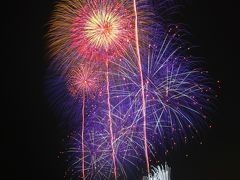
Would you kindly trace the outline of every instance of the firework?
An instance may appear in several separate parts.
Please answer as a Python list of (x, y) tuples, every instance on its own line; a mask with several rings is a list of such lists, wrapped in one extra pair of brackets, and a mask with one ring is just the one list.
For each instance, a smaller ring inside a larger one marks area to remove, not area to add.
[(100, 84), (102, 80), (101, 79), (101, 74), (100, 72), (93, 63), (77, 63), (75, 66), (70, 69), (66, 77), (67, 82), (66, 82), (69, 92), (73, 97), (78, 98), (82, 96), (88, 95), (90, 96), (100, 89), (101, 84)]
[(133, 38), (133, 30), (132, 12), (130, 7), (128, 1), (112, 0), (114, 1), (90, 0), (79, 1), (77, 0), (73, 0), (69, 1), (62, 1), (56, 5), (54, 13), (50, 22), (50, 29), (48, 34), (50, 53), (54, 56), (59, 56), (58, 61), (62, 60), (61, 64), (70, 63), (75, 59), (72, 57), (83, 57), (94, 60), (105, 60), (122, 54), (126, 49), (128, 44)]
[(134, 3), (134, 7), (135, 23), (135, 33), (136, 49), (137, 59), (139, 71), (140, 76), (141, 90), (142, 106), (143, 106), (142, 110), (143, 116), (143, 121), (144, 137), (144, 141), (145, 155), (147, 167), (147, 170), (148, 174), (150, 173), (149, 162), (148, 152), (147, 137), (146, 131), (147, 127), (146, 128), (147, 123), (146, 114), (146, 105), (145, 96), (144, 83), (143, 78), (142, 63), (141, 58), (139, 45), (138, 26), (138, 16), (137, 9), (136, 0), (134, 0), (133, 3)]
[[(48, 35), (50, 52), (53, 63), (57, 68), (58, 77), (51, 81), (57, 84), (56, 95), (63, 94), (63, 98), (55, 97), (55, 102), (62, 104), (61, 111), (67, 114), (67, 118), (81, 120), (81, 124), (77, 123), (77, 132), (71, 135), (66, 153), (70, 164), (67, 174), (74, 178), (93, 179), (108, 179), (127, 178), (127, 174), (133, 169), (139, 173), (145, 163), (148, 179), (169, 179), (169, 167), (155, 167), (151, 176), (150, 172), (150, 159), (155, 158), (158, 146), (166, 155), (169, 147), (173, 149), (178, 141), (185, 142), (199, 133), (199, 129), (205, 124), (206, 115), (210, 111), (213, 94), (211, 83), (206, 70), (199, 68), (200, 63), (186, 52), (190, 50), (188, 43), (182, 42), (183, 33), (178, 31), (180, 27), (176, 26), (165, 32), (161, 25), (149, 25), (147, 8), (145, 0), (136, 1), (124, 0), (62, 0), (57, 4), (50, 23), (50, 29)], [(163, 1), (162, 6), (166, 5), (168, 1)]]
[[(84, 1), (72, 0), (69, 1), (63, 0), (56, 4), (54, 12), (49, 23), (49, 30), (47, 36), (49, 44), (49, 54), (54, 61), (52, 61), (54, 66), (56, 66), (58, 70), (65, 72), (65, 69), (80, 59), (83, 58), (90, 60), (107, 61), (112, 60), (124, 54), (128, 48), (129, 43), (134, 43), (134, 13), (133, 2), (128, 0), (103, 0), (82, 0)], [(145, 41), (146, 37), (150, 35), (150, 30), (154, 24), (151, 18), (153, 16), (152, 9), (148, 3), (144, 0), (140, 0), (137, 5), (138, 10), (139, 32), (141, 35), (141, 42)]]
[(132, 18), (131, 11), (127, 10), (125, 4), (127, 2), (122, 2), (116, 0), (112, 1), (90, 1), (85, 4), (79, 13), (79, 15), (74, 19), (72, 28), (71, 29), (71, 35), (73, 39), (73, 47), (77, 49), (80, 54), (87, 57), (91, 59), (109, 59), (109, 57), (114, 57), (122, 54), (126, 49), (128, 44), (132, 39)]
[[(120, 1), (116, 0), (112, 1), (103, 1), (99, 0), (93, 1), (78, 1), (75, 0), (71, 1), (62, 1), (56, 6), (56, 10), (51, 23), (51, 27), (49, 32), (50, 46), (54, 55), (54, 53), (59, 54), (63, 57), (63, 63), (59, 64), (70, 64), (74, 56), (80, 56), (92, 60), (102, 60), (106, 61), (106, 81), (108, 97), (108, 112), (111, 142), (113, 144), (114, 139), (112, 131), (111, 104), (109, 88), (108, 67), (108, 62), (115, 57), (123, 54), (132, 38), (133, 34), (132, 27), (133, 27), (132, 16), (132, 11), (129, 7), (126, 1)], [(112, 149), (112, 154), (114, 165), (115, 180), (117, 179), (114, 147)]]
[[(183, 43), (179, 45), (179, 43), (175, 44), (180, 39), (175, 37), (175, 33), (173, 36), (166, 36), (160, 48), (149, 47), (149, 51), (145, 74), (146, 80), (147, 108), (148, 118), (151, 119), (154, 127), (154, 131), (160, 144), (168, 144), (172, 150), (178, 141), (186, 142), (187, 138), (191, 138), (195, 135), (199, 135), (198, 130), (202, 128), (205, 123), (206, 126), (206, 116), (209, 112), (214, 98), (213, 90), (210, 88), (211, 84), (211, 79), (209, 78), (208, 71), (201, 67), (201, 62), (186, 53), (183, 54), (185, 45)], [(188, 46), (186, 50), (191, 50)]]
[[(204, 125), (207, 112), (210, 111), (210, 104), (212, 96), (211, 83), (206, 70), (199, 68), (199, 61), (190, 56), (185, 55), (187, 50), (183, 43), (179, 45), (181, 39), (175, 34), (169, 33), (159, 38), (161, 43), (157, 44), (152, 42), (146, 47), (142, 48), (141, 54), (142, 60), (142, 69), (144, 80), (144, 87), (146, 99), (146, 118), (148, 122), (146, 126), (147, 136), (147, 142), (150, 158), (155, 157), (156, 150), (159, 145), (161, 150), (166, 150), (170, 147), (174, 147), (178, 140), (186, 141), (186, 137), (191, 137)], [(100, 105), (103, 110), (98, 110), (98, 108), (91, 108), (85, 122), (88, 123), (84, 137), (85, 154), (82, 156), (82, 149), (79, 147), (83, 136), (80, 132), (77, 139), (78, 143), (78, 148), (71, 156), (72, 158), (69, 172), (74, 176), (82, 176), (82, 172), (78, 172), (82, 166), (82, 160), (84, 160), (85, 168), (85, 177), (95, 177), (96, 172), (101, 173), (97, 175), (96, 179), (110, 179), (115, 175), (114, 171), (118, 171), (118, 178), (126, 177), (130, 168), (125, 164), (130, 164), (139, 168), (138, 171), (140, 175), (140, 169), (145, 162), (141, 160), (145, 153), (144, 145), (143, 141), (144, 137), (143, 120), (142, 88), (139, 73), (139, 68), (135, 48), (131, 48), (125, 56), (109, 63), (108, 79), (111, 85), (102, 90), (103, 94), (101, 98), (95, 98), (93, 102), (94, 106)], [(99, 160), (104, 167), (90, 170), (94, 165), (94, 161), (84, 157), (95, 157), (88, 149), (91, 146), (88, 140), (91, 133), (93, 138), (99, 139), (97, 145), (102, 144), (98, 157), (107, 159), (105, 166), (102, 160)], [(108, 121), (109, 121), (109, 110), (110, 108), (112, 124), (110, 128)], [(113, 149), (116, 165), (116, 169), (114, 170), (113, 155)], [(90, 118), (89, 114), (93, 114), (97, 117)], [(107, 97), (111, 97), (111, 102), (110, 104)], [(69, 85), (75, 83), (67, 83), (69, 90)], [(93, 128), (90, 133), (89, 126)], [(101, 73), (106, 75), (105, 70)], [(80, 111), (78, 107), (75, 111)]]
[[(111, 130), (106, 122), (108, 118), (108, 112), (105, 108), (101, 108), (93, 115), (86, 121), (86, 129), (84, 138), (85, 140), (85, 154), (82, 153), (81, 143), (80, 139), (82, 139), (82, 134), (77, 132), (70, 135), (70, 140), (67, 141), (67, 145), (68, 147), (64, 154), (68, 157), (69, 163), (69, 168), (67, 173), (72, 177), (81, 177), (82, 172), (81, 170), (83, 165), (81, 161), (85, 162), (86, 179), (108, 179), (115, 178), (114, 169), (114, 165), (112, 159), (112, 148), (114, 148), (115, 156), (117, 164), (118, 177), (127, 178), (127, 174), (132, 171), (133, 167), (137, 173), (140, 171), (138, 165), (141, 161), (141, 151), (143, 151), (142, 137), (142, 129), (137, 125), (139, 120), (141, 111), (137, 112), (134, 112), (135, 108), (130, 108), (126, 111), (127, 110), (123, 107), (112, 107), (111, 109), (113, 110), (112, 115), (113, 122), (112, 128), (114, 132), (114, 142), (109, 141), (109, 135)], [(107, 102), (104, 102), (105, 106), (107, 106)], [(130, 166), (131, 167), (131, 171), (129, 171)]]
[[(82, 96), (82, 131), (81, 135), (82, 151), (82, 157), (84, 158), (84, 147), (85, 147), (84, 142), (85, 121), (85, 103), (86, 95), (89, 95), (95, 91), (99, 88), (100, 81), (100, 77), (98, 71), (94, 68), (92, 64), (88, 63), (83, 63), (85, 64), (78, 64), (73, 68), (70, 70), (67, 76), (67, 83), (69, 91), (72, 96), (77, 97)], [(81, 162), (82, 162), (82, 178), (85, 179), (85, 176), (84, 159)]]
[(112, 171), (111, 151), (111, 147), (109, 142), (107, 138), (103, 139), (104, 132), (97, 132), (94, 130), (86, 130), (84, 137), (85, 141), (84, 146), (84, 154), (83, 152), (82, 143), (80, 139), (83, 139), (82, 134), (77, 132), (70, 135), (67, 144), (67, 150), (63, 153), (68, 157), (66, 157), (69, 162), (69, 166), (66, 173), (66, 176), (70, 176), (72, 178), (83, 178), (83, 173), (82, 169), (84, 165), (85, 173), (85, 179), (110, 179), (112, 175), (111, 169)]
[(169, 168), (167, 164), (164, 166), (158, 166), (155, 168), (154, 166), (152, 172), (153, 174), (148, 176), (146, 179), (146, 177), (143, 179), (148, 180), (170, 180), (170, 173), (171, 169)]
[[(179, 45), (180, 38), (176, 35), (166, 34), (168, 35), (163, 36), (162, 44), (159, 45), (151, 43), (148, 47), (142, 49), (143, 53), (141, 53), (143, 61), (142, 67), (144, 80), (144, 87), (146, 99), (146, 118), (148, 122), (146, 125), (147, 135), (146, 135), (150, 142), (155, 142), (156, 146), (160, 146), (167, 151), (163, 152), (167, 154), (168, 148), (173, 148), (180, 139), (184, 143), (189, 137), (191, 138), (195, 135), (199, 135), (199, 128), (202, 128), (206, 122), (206, 116), (211, 110), (212, 101), (214, 97), (213, 90), (210, 88), (211, 84), (207, 71), (199, 67), (200, 62), (188, 55), (182, 56), (183, 52), (185, 52), (184, 43)], [(123, 79), (124, 83), (115, 83), (116, 88), (122, 84), (122, 90), (112, 88), (112, 96), (118, 96), (124, 99), (130, 98), (135, 99), (138, 103), (142, 102), (141, 94), (142, 86), (139, 75), (137, 59), (134, 48), (130, 54), (114, 65), (121, 67), (117, 73), (113, 73), (113, 76), (119, 76), (119, 78)], [(144, 116), (142, 120), (144, 125)]]

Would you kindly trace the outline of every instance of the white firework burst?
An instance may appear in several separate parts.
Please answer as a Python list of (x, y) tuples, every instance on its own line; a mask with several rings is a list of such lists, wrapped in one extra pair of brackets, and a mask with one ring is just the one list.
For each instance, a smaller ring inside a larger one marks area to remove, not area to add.
[(171, 170), (169, 166), (166, 163), (165, 166), (161, 166), (153, 167), (152, 172), (152, 174), (147, 177), (144, 177), (144, 180), (170, 180), (170, 174)]

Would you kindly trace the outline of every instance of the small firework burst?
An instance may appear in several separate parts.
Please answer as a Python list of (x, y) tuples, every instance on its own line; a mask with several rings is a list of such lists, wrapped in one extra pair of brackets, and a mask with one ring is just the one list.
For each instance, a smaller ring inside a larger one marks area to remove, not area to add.
[(152, 172), (152, 174), (147, 177), (144, 177), (144, 180), (170, 180), (170, 174), (171, 170), (167, 164), (165, 166), (161, 166), (153, 167)]
[(98, 89), (99, 91), (101, 79), (101, 75), (97, 69), (91, 64), (90, 63), (86, 63), (82, 64), (79, 63), (70, 69), (66, 77), (67, 82), (67, 86), (70, 94), (74, 97), (78, 97), (84, 94), (85, 95), (87, 95), (94, 94)]

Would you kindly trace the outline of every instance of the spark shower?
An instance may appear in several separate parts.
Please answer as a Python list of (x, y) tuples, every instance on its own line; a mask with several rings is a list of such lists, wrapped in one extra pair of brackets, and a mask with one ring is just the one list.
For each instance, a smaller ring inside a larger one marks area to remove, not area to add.
[[(47, 87), (50, 101), (53, 106), (69, 126), (72, 133), (66, 138), (65, 145), (66, 149), (62, 153), (68, 164), (65, 176), (71, 179), (128, 179), (128, 177), (149, 177), (149, 179), (170, 179), (169, 170), (161, 166), (164, 162), (157, 158), (165, 155), (178, 144), (189, 141), (192, 136), (200, 136), (200, 130), (208, 125), (207, 116), (213, 109), (214, 92), (212, 88), (212, 81), (202, 62), (191, 54), (192, 46), (186, 38), (189, 34), (183, 25), (164, 21), (164, 16), (155, 15), (155, 9), (149, 0), (60, 0), (56, 4), (49, 22), (49, 30), (47, 34), (49, 53), (49, 77), (47, 81)], [(160, 0), (159, 8), (166, 9), (175, 4)], [(160, 162), (158, 168), (154, 168), (151, 175), (151, 162)]]

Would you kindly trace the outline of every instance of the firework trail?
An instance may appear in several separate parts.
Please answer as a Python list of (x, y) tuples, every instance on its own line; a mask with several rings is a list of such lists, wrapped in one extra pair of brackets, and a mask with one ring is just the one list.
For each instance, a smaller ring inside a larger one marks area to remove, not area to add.
[[(82, 166), (81, 161), (85, 160), (86, 168), (86, 179), (90, 178), (105, 179), (111, 179), (114, 175), (112, 171), (113, 166), (111, 153), (112, 151), (112, 144), (109, 140), (109, 134), (111, 133), (108, 125), (105, 120), (108, 120), (108, 111), (104, 108), (99, 108), (95, 114), (87, 118), (86, 124), (85, 143), (85, 157), (82, 156), (81, 140), (80, 142), (81, 137), (81, 133), (76, 132), (71, 134), (67, 143), (68, 148), (64, 153), (68, 158), (70, 165), (67, 173), (71, 176), (75, 177), (79, 176), (79, 172)], [(128, 108), (128, 110), (123, 106), (112, 107), (113, 111), (112, 116), (114, 124), (113, 123), (113, 128), (115, 132), (114, 146), (114, 150), (116, 153), (116, 161), (118, 162), (119, 170), (118, 172), (119, 176), (126, 178), (129, 172), (128, 168), (132, 167), (130, 173), (134, 167), (136, 170), (134, 171), (139, 172), (138, 165), (141, 161), (141, 157), (138, 152), (143, 151), (142, 140), (142, 131), (139, 127), (138, 122), (141, 118), (140, 111), (135, 112), (135, 107), (131, 104), (132, 108)], [(106, 106), (107, 106), (107, 102), (103, 102)]]
[[(85, 110), (85, 94), (83, 94), (83, 98), (82, 113), (82, 135), (81, 133), (82, 137), (82, 157), (84, 158), (84, 130), (85, 126), (84, 128), (85, 120), (85, 116), (84, 118)], [(83, 180), (85, 180), (85, 171), (84, 160), (83, 158), (82, 161), (82, 176)]]
[(139, 45), (138, 28), (138, 18), (137, 9), (136, 0), (133, 0), (134, 5), (135, 23), (135, 35), (136, 45), (137, 57), (139, 70), (141, 81), (141, 89), (142, 99), (143, 111), (143, 115), (144, 123), (143, 121), (144, 133), (144, 141), (145, 155), (147, 167), (147, 172), (149, 175), (150, 171), (149, 164), (148, 152), (147, 137), (146, 126), (147, 122), (146, 115), (146, 103), (145, 98), (144, 83), (142, 69), (142, 65), (140, 52)]
[(112, 120), (111, 109), (110, 90), (109, 73), (108, 60), (106, 63), (106, 69), (107, 69), (106, 73), (107, 89), (107, 96), (108, 112), (108, 116), (109, 124), (111, 141), (112, 155), (113, 162), (114, 166), (114, 173), (115, 179), (117, 179), (117, 175), (116, 162), (115, 154), (114, 145), (114, 137), (112, 125), (113, 124)]
[(81, 134), (82, 152), (82, 158), (83, 156), (82, 163), (82, 178), (85, 179), (84, 156), (84, 140), (85, 120), (85, 101), (86, 95), (89, 95), (98, 89), (99, 83), (99, 74), (98, 74), (96, 69), (93, 68), (92, 64), (86, 63), (82, 64), (79, 64), (70, 70), (70, 71), (67, 75), (67, 83), (70, 94), (77, 99), (79, 95), (82, 96), (82, 130)]

